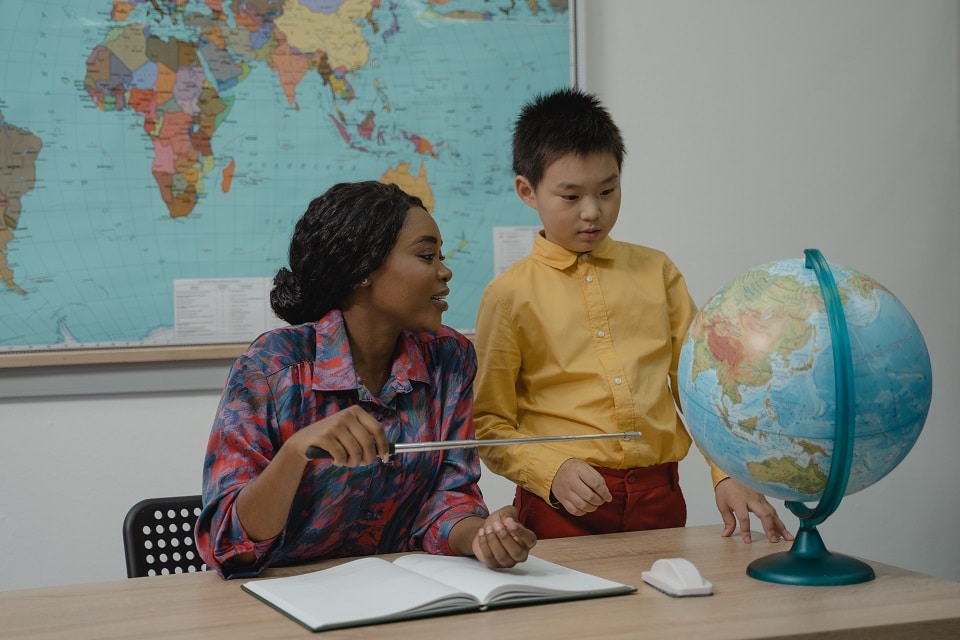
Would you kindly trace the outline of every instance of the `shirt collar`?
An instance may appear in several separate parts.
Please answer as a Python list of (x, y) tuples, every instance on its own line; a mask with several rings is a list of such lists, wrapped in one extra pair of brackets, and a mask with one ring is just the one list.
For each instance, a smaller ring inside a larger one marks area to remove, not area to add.
[[(542, 230), (535, 238), (533, 250), (533, 255), (536, 260), (560, 270), (565, 269), (575, 264), (581, 254), (569, 250), (556, 243), (546, 240)], [(608, 235), (601, 242), (589, 255), (599, 259), (612, 259), (614, 255), (614, 243)]]
[[(336, 309), (329, 312), (315, 324), (316, 334), (316, 355), (314, 363), (314, 388), (326, 390), (353, 390), (360, 387), (360, 381), (356, 373), (341, 311)], [(390, 377), (384, 388), (392, 389), (391, 395), (398, 393), (408, 393), (412, 390), (411, 381), (427, 383), (429, 379), (425, 359), (410, 332), (402, 332), (392, 365)]]

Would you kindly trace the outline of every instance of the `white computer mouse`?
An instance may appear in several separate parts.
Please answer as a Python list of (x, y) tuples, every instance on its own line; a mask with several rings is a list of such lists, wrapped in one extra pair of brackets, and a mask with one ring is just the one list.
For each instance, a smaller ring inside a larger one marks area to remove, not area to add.
[(713, 585), (702, 577), (699, 571), (690, 561), (683, 558), (663, 558), (655, 561), (650, 570), (642, 572), (642, 580), (647, 583), (670, 596), (679, 597), (713, 595)]

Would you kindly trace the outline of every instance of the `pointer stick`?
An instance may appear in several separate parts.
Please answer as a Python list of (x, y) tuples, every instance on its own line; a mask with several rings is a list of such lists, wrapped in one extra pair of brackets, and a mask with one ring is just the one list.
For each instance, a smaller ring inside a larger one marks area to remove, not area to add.
[[(389, 448), (389, 454), (393, 455), (402, 453), (471, 448), (480, 447), (550, 442), (555, 441), (568, 441), (609, 438), (628, 439), (640, 438), (642, 434), (638, 432), (624, 432), (622, 433), (569, 435), (510, 438), (483, 440), (472, 439), (468, 440), (434, 441), (406, 443), (390, 443)], [(307, 459), (323, 459), (333, 457), (325, 450), (316, 446), (309, 446), (306, 451)]]

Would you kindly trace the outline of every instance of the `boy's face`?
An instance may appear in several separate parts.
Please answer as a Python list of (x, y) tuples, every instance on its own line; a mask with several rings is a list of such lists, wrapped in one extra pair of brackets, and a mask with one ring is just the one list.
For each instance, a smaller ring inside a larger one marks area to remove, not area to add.
[(515, 188), (522, 201), (536, 209), (543, 225), (546, 239), (574, 252), (581, 253), (592, 251), (607, 236), (617, 220), (621, 203), (620, 174), (614, 154), (604, 152), (583, 156), (569, 154), (561, 157), (548, 166), (536, 190), (524, 176), (516, 176)]

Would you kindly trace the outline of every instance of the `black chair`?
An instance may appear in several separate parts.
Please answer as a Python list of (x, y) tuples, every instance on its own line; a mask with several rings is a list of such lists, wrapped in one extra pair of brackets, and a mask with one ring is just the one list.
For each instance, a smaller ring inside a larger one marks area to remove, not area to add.
[(202, 499), (200, 495), (151, 498), (139, 502), (128, 511), (123, 524), (123, 537), (127, 574), (129, 578), (201, 571), (208, 569), (197, 553), (193, 530), (202, 506)]

